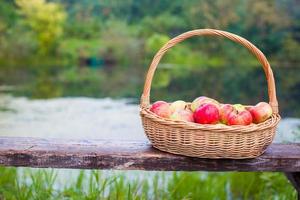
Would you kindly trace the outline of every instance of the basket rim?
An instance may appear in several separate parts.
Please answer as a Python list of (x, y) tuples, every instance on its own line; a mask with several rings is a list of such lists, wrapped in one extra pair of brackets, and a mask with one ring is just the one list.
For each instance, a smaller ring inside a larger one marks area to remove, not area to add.
[(142, 118), (146, 118), (149, 120), (165, 125), (175, 128), (181, 128), (187, 130), (193, 130), (210, 131), (226, 133), (230, 133), (230, 134), (234, 132), (237, 133), (249, 133), (264, 130), (275, 127), (279, 122), (281, 118), (282, 117), (278, 114), (273, 113), (271, 117), (267, 120), (264, 122), (257, 124), (252, 123), (252, 124), (246, 126), (240, 125), (236, 125), (230, 126), (223, 124), (200, 124), (192, 122), (183, 121), (170, 119), (161, 117), (152, 112), (151, 112), (149, 107), (145, 108), (141, 107), (140, 110), (140, 115)]

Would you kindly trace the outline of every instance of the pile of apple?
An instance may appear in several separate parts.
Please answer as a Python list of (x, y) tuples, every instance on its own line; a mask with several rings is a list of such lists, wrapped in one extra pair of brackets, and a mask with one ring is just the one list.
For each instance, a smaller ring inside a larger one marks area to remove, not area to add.
[(252, 123), (261, 123), (265, 121), (271, 117), (272, 113), (272, 109), (270, 105), (265, 102), (261, 102), (254, 106), (244, 106), (240, 104), (222, 104), (215, 100), (208, 97), (202, 96), (197, 98), (190, 104), (184, 101), (180, 100), (176, 101), (172, 103), (168, 103), (164, 101), (158, 101), (152, 104), (150, 111), (161, 117), (176, 120), (199, 123), (200, 124), (215, 124), (220, 123), (231, 126), (232, 125), (249, 125)]

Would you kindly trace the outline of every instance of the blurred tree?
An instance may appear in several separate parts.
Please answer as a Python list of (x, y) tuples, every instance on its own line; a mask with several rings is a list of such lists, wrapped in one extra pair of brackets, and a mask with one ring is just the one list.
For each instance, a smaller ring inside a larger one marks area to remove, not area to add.
[(282, 45), (287, 32), (288, 32), (287, 28), (291, 25), (291, 21), (288, 16), (288, 14), (279, 8), (280, 4), (279, 5), (273, 0), (263, 0), (265, 1), (257, 0), (247, 1), (244, 12), (244, 16), (240, 22), (240, 23), (244, 22), (244, 29), (242, 32), (243, 35), (255, 43), (259, 44), (259, 48), (267, 55), (273, 54), (280, 51)]
[(196, 1), (198, 0), (192, 0), (182, 5), (183, 7), (184, 13), (183, 17), (187, 19), (189, 26), (193, 28), (212, 28), (225, 29), (238, 21), (239, 17), (238, 13), (236, 11), (237, 7), (243, 2), (236, 0), (227, 1), (219, 0), (212, 1), (208, 0)]
[(49, 53), (49, 51), (53, 50), (56, 40), (62, 35), (63, 31), (63, 24), (66, 18), (66, 14), (60, 5), (56, 3), (48, 2), (44, 0), (16, 0), (16, 4), (18, 5), (18, 12), (25, 18), (22, 18), (24, 24), (29, 26), (34, 33), (36, 34), (38, 42), (39, 47), (38, 52), (43, 55)]
[(170, 39), (168, 36), (160, 34), (154, 34), (146, 40), (146, 46), (145, 44), (146, 51), (152, 54), (160, 49), (163, 45), (167, 43)]
[(148, 16), (147, 16), (143, 19), (141, 23), (143, 27), (144, 27), (142, 31), (141, 31), (143, 35), (148, 36), (152, 33), (160, 33), (164, 34), (169, 32), (171, 36), (177, 35), (189, 29), (188, 28), (185, 18), (182, 17), (175, 14), (172, 14), (168, 12), (167, 12), (154, 17)]
[(63, 1), (66, 10), (68, 14), (67, 18), (67, 22), (65, 28), (66, 35), (70, 37), (74, 37), (84, 39), (99, 38), (100, 36), (102, 21), (100, 16), (105, 14), (102, 12), (101, 7), (102, 2), (97, 0), (82, 0), (80, 1)]

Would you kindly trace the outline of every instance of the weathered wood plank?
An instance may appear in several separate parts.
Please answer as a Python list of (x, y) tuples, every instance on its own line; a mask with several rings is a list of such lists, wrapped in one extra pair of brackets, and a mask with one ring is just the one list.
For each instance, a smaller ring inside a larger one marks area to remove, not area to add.
[(29, 138), (0, 137), (0, 165), (5, 166), (20, 166), (46, 168), (44, 167), (61, 168), (103, 169), (138, 170), (191, 171), (198, 171), (202, 170), (209, 171), (271, 171), (300, 172), (300, 144), (272, 144), (262, 156), (254, 159), (239, 160), (221, 159), (200, 159), (174, 155), (158, 151), (150, 146), (150, 144), (144, 141), (114, 141), (92, 140), (69, 140), (51, 139)]

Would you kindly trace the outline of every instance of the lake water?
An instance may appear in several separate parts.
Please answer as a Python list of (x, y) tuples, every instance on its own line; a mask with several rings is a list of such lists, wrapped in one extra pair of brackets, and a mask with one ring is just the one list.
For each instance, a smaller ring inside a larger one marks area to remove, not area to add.
[[(99, 99), (82, 97), (62, 98), (58, 98), (46, 100), (30, 100), (24, 97), (14, 97), (6, 95), (1, 95), (0, 100), (0, 132), (0, 136), (23, 136), (34, 137), (74, 139), (97, 139), (120, 140), (146, 140), (141, 123), (139, 115), (139, 106), (135, 104), (131, 104), (129, 99), (114, 100), (109, 98)], [(300, 141), (300, 119), (294, 118), (283, 118), (279, 124), (277, 133), (275, 138), (275, 142), (291, 142)]]
[(0, 113), (0, 135), (13, 136), (19, 136), (42, 137), (51, 138), (94, 139), (125, 140), (131, 139), (138, 140), (145, 140), (146, 138), (143, 131), (138, 113), (139, 109), (137, 105), (129, 104), (130, 100), (126, 99), (120, 100), (113, 100), (108, 98), (102, 99), (95, 99), (82, 97), (70, 98), (61, 98), (46, 100), (29, 100), (26, 98), (14, 98), (9, 96), (5, 96), (1, 98), (0, 107), (4, 107), (6, 111)]
[[(73, 98), (58, 98), (46, 100), (30, 100), (24, 97), (14, 97), (7, 95), (2, 95), (0, 98), (0, 136), (43, 137), (41, 138), (88, 139), (131, 140), (146, 140), (141, 123), (139, 115), (139, 106), (135, 104), (131, 104), (129, 99), (114, 100), (109, 98), (100, 99), (80, 97)], [(275, 142), (300, 142), (300, 119), (294, 118), (285, 118), (280, 122), (275, 140)], [(62, 185), (66, 184), (65, 180), (69, 180), (69, 177), (76, 177), (78, 174), (78, 170), (70, 170), (60, 169), (56, 170), (58, 177), (56, 184), (58, 188)], [(128, 177), (150, 177), (154, 174), (150, 172), (141, 172), (132, 171), (124, 173)], [(109, 176), (118, 174), (118, 171), (112, 171), (108, 170), (103, 173)]]

